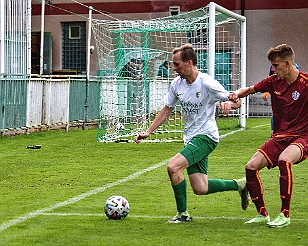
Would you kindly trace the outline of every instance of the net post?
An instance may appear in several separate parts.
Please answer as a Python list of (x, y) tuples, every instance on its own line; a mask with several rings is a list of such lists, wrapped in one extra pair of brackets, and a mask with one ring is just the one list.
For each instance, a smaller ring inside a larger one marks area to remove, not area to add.
[(208, 54), (209, 52), (208, 59), (208, 73), (211, 77), (215, 78), (215, 4), (214, 2), (210, 2), (209, 7), (209, 49)]
[(87, 62), (86, 75), (85, 94), (84, 116), (83, 129), (86, 129), (88, 118), (88, 108), (89, 90), (89, 86), (90, 68), (91, 50), (91, 41), (92, 17), (92, 13), (93, 7), (91, 6), (89, 6), (89, 13), (88, 24), (87, 51)]
[[(246, 18), (242, 20), (241, 27), (241, 77), (240, 86), (241, 88), (246, 87)], [(241, 100), (240, 117), (240, 127), (245, 128), (246, 128), (246, 119), (247, 111), (246, 102), (246, 98), (242, 98)]]

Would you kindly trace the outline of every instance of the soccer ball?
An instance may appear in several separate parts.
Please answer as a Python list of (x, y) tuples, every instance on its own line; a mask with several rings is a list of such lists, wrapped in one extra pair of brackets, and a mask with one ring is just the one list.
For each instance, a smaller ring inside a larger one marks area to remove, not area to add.
[(116, 130), (120, 132), (123, 132), (125, 130), (125, 126), (121, 123), (118, 123), (116, 126)]
[(129, 203), (128, 202), (124, 197), (120, 196), (110, 196), (112, 197), (108, 198), (104, 206), (104, 210), (106, 215), (109, 219), (118, 220), (124, 219), (128, 214), (130, 209)]

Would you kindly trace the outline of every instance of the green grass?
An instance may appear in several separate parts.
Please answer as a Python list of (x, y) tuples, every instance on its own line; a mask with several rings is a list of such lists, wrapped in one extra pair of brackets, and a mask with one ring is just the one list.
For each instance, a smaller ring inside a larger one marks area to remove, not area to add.
[[(73, 130), (69, 132), (51, 131), (0, 139), (1, 144), (0, 183), (1, 194), (0, 207), (0, 245), (308, 245), (308, 231), (307, 207), (308, 199), (306, 195), (308, 172), (307, 161), (293, 167), (294, 183), (291, 211), (291, 226), (284, 228), (268, 228), (263, 225), (244, 225), (245, 221), (256, 215), (254, 205), (250, 206), (246, 212), (240, 209), (240, 200), (237, 192), (228, 192), (212, 194), (208, 196), (195, 196), (188, 186), (188, 201), (189, 211), (194, 218), (194, 222), (185, 224), (166, 224), (166, 220), (175, 215), (175, 204), (172, 191), (166, 170), (166, 161), (182, 148), (183, 143), (99, 143), (95, 141), (96, 129), (83, 131)], [(218, 147), (211, 155), (209, 161), (209, 177), (231, 179), (243, 177), (245, 164), (262, 143), (270, 136), (269, 119), (247, 119), (247, 130), (237, 132), (222, 139)], [(265, 201), (271, 217), (277, 216), (280, 208), (279, 187), (279, 169), (270, 170), (263, 169), (260, 174), (265, 190)], [(123, 195), (130, 203), (131, 211), (127, 218), (121, 221), (108, 220), (104, 215), (103, 206), (107, 198), (112, 195)], [(160, 163), (161, 166), (132, 177), (131, 175)], [(25, 146), (41, 144), (42, 148), (38, 150), (29, 149)]]

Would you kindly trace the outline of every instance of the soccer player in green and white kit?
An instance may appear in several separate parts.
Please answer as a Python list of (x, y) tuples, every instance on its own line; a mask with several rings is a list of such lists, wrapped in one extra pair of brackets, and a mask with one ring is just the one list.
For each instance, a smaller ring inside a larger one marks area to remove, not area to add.
[(153, 131), (166, 121), (171, 114), (178, 100), (180, 101), (182, 108), (182, 113), (185, 122), (184, 133), (184, 141), (185, 147), (169, 161), (167, 168), (175, 197), (177, 209), (177, 214), (167, 222), (171, 223), (190, 222), (192, 219), (187, 210), (187, 197), (186, 193), (187, 183), (182, 171), (187, 170), (189, 180), (194, 193), (198, 195), (205, 195), (218, 192), (234, 190), (239, 192), (241, 199), (242, 209), (246, 210), (248, 206), (249, 202), (248, 192), (246, 186), (246, 179), (232, 180), (208, 179), (208, 156), (216, 147), (219, 141), (219, 133), (215, 118), (216, 103), (221, 101), (220, 108), (224, 114), (228, 114), (231, 108), (237, 108), (241, 105), (238, 101), (234, 102), (228, 99), (229, 94), (220, 83), (212, 78), (207, 74), (199, 72), (196, 66), (197, 62), (197, 56), (191, 45), (187, 44), (173, 50), (173, 63), (174, 69), (179, 75), (172, 82), (168, 93), (165, 100), (165, 105), (158, 114), (146, 132), (141, 133), (136, 136), (134, 140), (138, 143), (143, 139), (147, 138)]

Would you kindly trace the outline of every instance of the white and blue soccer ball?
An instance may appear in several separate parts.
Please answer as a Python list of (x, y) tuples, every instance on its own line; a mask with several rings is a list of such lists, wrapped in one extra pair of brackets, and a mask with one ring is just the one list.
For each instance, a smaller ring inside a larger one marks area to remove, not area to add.
[(130, 209), (129, 202), (122, 196), (112, 196), (108, 198), (104, 206), (104, 210), (106, 215), (109, 219), (118, 220), (124, 219), (128, 214)]

